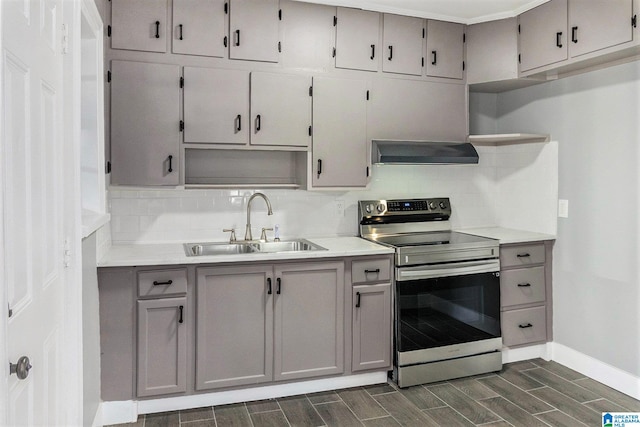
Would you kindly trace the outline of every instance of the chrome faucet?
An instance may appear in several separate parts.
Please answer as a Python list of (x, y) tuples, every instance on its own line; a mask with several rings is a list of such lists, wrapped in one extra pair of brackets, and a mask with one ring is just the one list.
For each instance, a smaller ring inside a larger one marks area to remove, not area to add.
[(251, 212), (251, 203), (255, 197), (262, 197), (265, 201), (267, 205), (268, 210), (267, 215), (273, 215), (271, 204), (268, 198), (265, 194), (259, 192), (255, 192), (249, 199), (247, 203), (247, 219), (246, 230), (244, 240), (249, 241), (254, 239), (252, 237), (250, 216)]

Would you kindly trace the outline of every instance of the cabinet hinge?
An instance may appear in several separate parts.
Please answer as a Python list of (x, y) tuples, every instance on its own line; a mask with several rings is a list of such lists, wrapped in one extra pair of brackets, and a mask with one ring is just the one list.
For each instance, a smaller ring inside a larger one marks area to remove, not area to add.
[(11, 318), (13, 315), (13, 311), (8, 304), (8, 318)]
[(366, 92), (366, 100), (369, 100), (370, 98), (370, 92), (368, 89)]
[(422, 66), (423, 68), (425, 64), (424, 57), (422, 57)]
[(308, 129), (308, 135), (311, 136), (312, 136), (312, 126), (309, 126)]
[(635, 29), (637, 26), (637, 14), (633, 16), (631, 20), (632, 25)]
[(278, 52), (281, 52), (282, 51), (281, 47), (281, 43), (279, 40), (278, 45)]
[(518, 63), (521, 63), (521, 54), (518, 54)]
[(111, 37), (112, 31), (111, 25), (108, 25), (107, 28), (107, 36), (110, 37)]
[(110, 69), (108, 72), (107, 70), (107, 82), (111, 82), (112, 76)]
[(106, 174), (112, 173), (111, 172), (111, 163), (112, 162), (108, 161), (106, 163)]
[(179, 129), (181, 132), (184, 131), (184, 121), (182, 120), (180, 120), (179, 125)]
[(335, 59), (336, 55), (336, 49), (334, 46), (332, 53), (332, 57), (334, 57)]
[(463, 43), (466, 43), (466, 33), (463, 33)]
[(518, 32), (520, 35), (521, 31), (521, 27), (519, 23), (518, 28)]
[(337, 26), (337, 16), (334, 16), (333, 19), (333, 26)]
[(184, 77), (180, 77), (180, 88), (184, 88)]
[(224, 13), (227, 14), (228, 14), (228, 4), (229, 3), (225, 2), (224, 7)]
[(462, 69), (464, 72), (465, 68), (465, 61), (463, 61), (462, 64)]
[(226, 35), (223, 39), (223, 44), (225, 48), (228, 46), (228, 38)]
[(426, 38), (426, 31), (424, 27), (422, 30), (422, 37), (423, 39)]
[(278, 17), (281, 22), (282, 20), (282, 9), (279, 9), (278, 13)]
[(310, 86), (309, 89), (309, 96), (313, 96), (313, 86)]
[(369, 170), (370, 172), (368, 165), (366, 168), (366, 177), (369, 177)]

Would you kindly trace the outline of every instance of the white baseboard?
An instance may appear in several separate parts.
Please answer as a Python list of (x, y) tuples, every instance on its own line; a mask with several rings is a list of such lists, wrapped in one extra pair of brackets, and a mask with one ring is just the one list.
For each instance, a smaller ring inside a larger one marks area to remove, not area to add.
[(517, 348), (503, 348), (502, 355), (503, 364), (539, 358), (546, 360), (550, 360), (551, 350), (551, 343), (540, 344)]
[(102, 402), (99, 411), (101, 415), (101, 425), (108, 425), (135, 422), (140, 414), (145, 414), (227, 404), (241, 402), (267, 399), (339, 389), (384, 383), (387, 381), (387, 372), (375, 372), (371, 373), (323, 379), (234, 390), (203, 394), (137, 401)]
[(606, 385), (630, 396), (636, 399), (640, 399), (640, 378), (630, 373), (617, 368), (561, 344), (555, 343), (551, 343), (552, 352), (551, 359)]

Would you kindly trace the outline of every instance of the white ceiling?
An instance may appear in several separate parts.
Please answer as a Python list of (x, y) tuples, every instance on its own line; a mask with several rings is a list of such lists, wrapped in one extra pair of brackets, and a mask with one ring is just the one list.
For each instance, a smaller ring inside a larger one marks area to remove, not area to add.
[(381, 12), (390, 13), (469, 24), (512, 17), (550, 0), (297, 0), (307, 2), (337, 6), (351, 7)]

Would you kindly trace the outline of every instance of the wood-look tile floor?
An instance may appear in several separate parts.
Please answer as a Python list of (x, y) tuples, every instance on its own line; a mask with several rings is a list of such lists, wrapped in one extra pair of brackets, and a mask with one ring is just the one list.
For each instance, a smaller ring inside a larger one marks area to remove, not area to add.
[(428, 427), (433, 426), (461, 427), (544, 426), (601, 426), (601, 412), (640, 412), (640, 401), (634, 399), (557, 363), (536, 359), (504, 365), (502, 372), (401, 389), (392, 383), (267, 400), (140, 416), (137, 423), (121, 425), (144, 427), (232, 427), (361, 426), (373, 427), (404, 426)]

